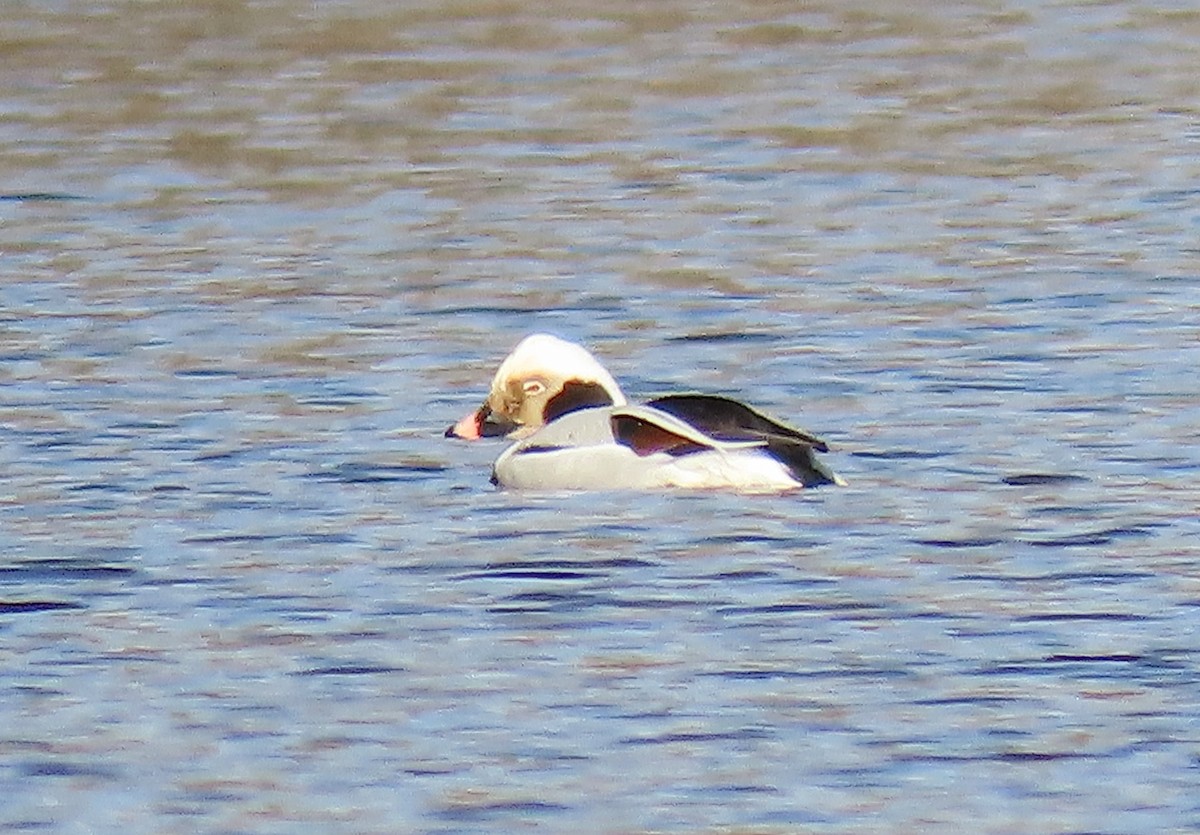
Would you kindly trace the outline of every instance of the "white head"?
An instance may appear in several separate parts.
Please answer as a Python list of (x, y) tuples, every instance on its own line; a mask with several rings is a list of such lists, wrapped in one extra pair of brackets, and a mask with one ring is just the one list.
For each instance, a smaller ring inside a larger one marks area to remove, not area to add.
[(488, 398), (480, 409), (466, 416), (446, 432), (447, 436), (477, 438), (484, 434), (506, 434), (513, 439), (528, 436), (554, 417), (582, 408), (605, 405), (625, 405), (627, 401), (611, 374), (583, 347), (548, 334), (533, 334), (523, 339), (501, 364), (494, 377)]

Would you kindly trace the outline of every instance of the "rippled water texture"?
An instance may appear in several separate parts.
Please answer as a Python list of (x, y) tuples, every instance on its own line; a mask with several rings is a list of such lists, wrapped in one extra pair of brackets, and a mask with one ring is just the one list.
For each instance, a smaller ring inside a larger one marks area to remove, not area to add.
[[(1154, 833), (1200, 831), (1200, 383), (1200, 14), (1191, 3), (607, 2), (17, 2), (4, 3), (0, 35), (0, 830), (82, 832), (827, 832)], [(530, 330), (550, 330), (593, 347), (633, 396), (690, 388), (733, 395), (827, 436), (850, 487), (783, 497), (513, 494), (487, 484), (497, 445), (450, 443), (440, 432), (480, 400), (497, 361)]]

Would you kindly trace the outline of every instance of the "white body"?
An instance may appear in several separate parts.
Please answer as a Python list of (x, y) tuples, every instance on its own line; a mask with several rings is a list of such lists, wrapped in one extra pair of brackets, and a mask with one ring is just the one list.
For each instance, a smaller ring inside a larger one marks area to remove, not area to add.
[(642, 456), (615, 440), (611, 419), (614, 414), (635, 414), (684, 431), (695, 432), (669, 414), (647, 407), (591, 408), (562, 416), (505, 450), (494, 464), (493, 478), (496, 483), (509, 488), (532, 490), (579, 490), (684, 488), (689, 489), (722, 488), (745, 492), (779, 492), (803, 488), (788, 468), (757, 445), (704, 440), (712, 449), (675, 457), (663, 451)]

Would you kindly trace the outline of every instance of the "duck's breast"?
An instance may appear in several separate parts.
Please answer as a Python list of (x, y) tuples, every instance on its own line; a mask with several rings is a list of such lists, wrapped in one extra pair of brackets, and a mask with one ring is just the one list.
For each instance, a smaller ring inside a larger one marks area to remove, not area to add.
[(493, 477), (495, 482), (505, 487), (534, 490), (606, 490), (647, 489), (668, 485), (662, 480), (660, 468), (668, 461), (654, 461), (639, 457), (629, 449), (615, 444), (599, 444), (590, 446), (558, 448), (545, 446), (513, 447), (503, 453), (494, 465)]
[[(551, 422), (529, 437), (509, 447), (497, 460), (493, 469), (493, 480), (502, 486), (519, 489), (566, 490), (641, 489), (654, 486), (655, 466), (663, 464), (638, 455), (632, 450), (615, 442), (611, 422), (612, 408), (600, 407), (569, 413)], [(669, 456), (658, 456), (666, 461)]]

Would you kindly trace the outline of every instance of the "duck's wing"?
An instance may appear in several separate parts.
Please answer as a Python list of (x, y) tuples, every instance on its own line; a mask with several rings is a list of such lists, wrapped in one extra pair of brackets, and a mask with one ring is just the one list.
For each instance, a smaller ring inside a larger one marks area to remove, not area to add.
[[(826, 448), (819, 438), (776, 422), (737, 402), (724, 398), (699, 395), (682, 395), (661, 399), (645, 406), (625, 406), (612, 409), (610, 418), (613, 436), (617, 443), (628, 447), (641, 457), (661, 452), (676, 456), (709, 450), (731, 451), (759, 448), (787, 467), (797, 481), (808, 487), (826, 484), (845, 485), (844, 481), (816, 457), (815, 450)], [(687, 420), (661, 407), (663, 399), (689, 413)], [(702, 431), (691, 418), (698, 412), (706, 419), (705, 426), (713, 429)]]
[[(668, 412), (649, 406), (627, 405), (611, 409), (610, 416), (612, 435), (616, 442), (631, 449), (641, 457), (663, 452), (675, 456), (730, 445), (706, 435), (695, 427)], [(741, 446), (761, 445), (761, 442), (755, 442)]]
[(822, 452), (828, 451), (825, 440), (805, 430), (792, 427), (775, 420), (738, 401), (721, 396), (698, 394), (666, 395), (650, 401), (646, 405), (674, 416), (712, 439), (720, 441), (748, 441), (752, 440), (800, 443)]

